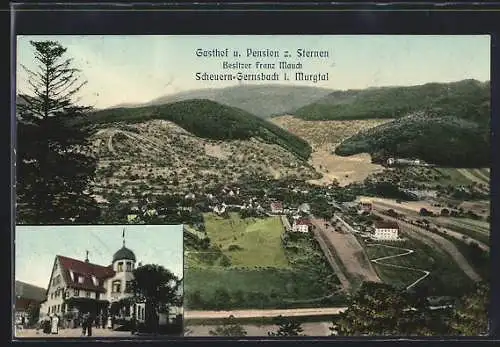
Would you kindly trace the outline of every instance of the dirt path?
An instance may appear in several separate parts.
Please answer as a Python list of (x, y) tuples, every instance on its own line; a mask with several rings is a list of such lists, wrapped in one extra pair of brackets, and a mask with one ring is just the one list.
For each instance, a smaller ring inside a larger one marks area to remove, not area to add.
[(346, 275), (343, 271), (341, 267), (337, 262), (332, 252), (332, 246), (329, 247), (329, 243), (328, 240), (320, 230), (322, 230), (316, 226), (313, 231), (314, 235), (327, 259), (329, 263), (340, 282), (343, 292), (349, 293), (351, 289), (351, 285)]
[(325, 223), (321, 220), (314, 219), (313, 223), (341, 260), (344, 267), (348, 274), (346, 274), (348, 278), (358, 279), (363, 282), (365, 281), (376, 282), (382, 282), (378, 276), (369, 259), (364, 249), (358, 241), (355, 236), (349, 233), (342, 233), (336, 232), (332, 226), (328, 224), (328, 227), (325, 227)]
[(439, 235), (433, 233), (424, 229), (398, 219), (387, 216), (377, 212), (373, 211), (373, 214), (394, 222), (397, 222), (401, 227), (401, 228), (409, 233), (413, 236), (420, 236), (419, 239), (427, 238), (435, 242), (435, 246), (438, 246), (452, 257), (452, 258), (460, 268), (471, 280), (476, 281), (481, 281), (481, 278), (472, 267), (452, 242)]
[(348, 307), (330, 307), (328, 308), (311, 308), (289, 309), (249, 310), (216, 311), (192, 311), (186, 310), (184, 313), (184, 319), (216, 319), (227, 318), (231, 316), (235, 318), (255, 318), (284, 316), (289, 317), (307, 316), (330, 315), (336, 315), (345, 311)]
[(395, 255), (382, 257), (371, 260), (374, 263), (384, 266), (409, 270), (419, 272), (424, 274), (405, 288), (408, 290), (416, 285), (427, 277), (428, 277), (430, 273), (429, 271), (417, 268), (403, 266), (391, 264), (384, 261), (388, 260), (409, 255), (415, 252), (415, 250), (381, 244), (372, 243), (365, 246), (371, 247), (376, 246), (394, 249), (402, 250), (403, 253)]

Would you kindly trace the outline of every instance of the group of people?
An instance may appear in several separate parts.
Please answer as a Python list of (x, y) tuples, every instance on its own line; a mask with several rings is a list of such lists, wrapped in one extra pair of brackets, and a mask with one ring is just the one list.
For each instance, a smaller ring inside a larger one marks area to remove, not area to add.
[[(92, 328), (94, 324), (98, 329), (99, 327), (113, 329), (115, 324), (115, 320), (113, 316), (108, 316), (102, 315), (96, 316), (87, 311), (76, 321), (77, 326), (81, 324), (82, 331), (80, 335), (89, 337), (92, 336)], [(46, 317), (41, 320), (37, 329), (38, 334), (38, 328), (42, 330), (44, 334), (59, 334), (59, 329), (63, 322), (57, 314), (52, 314)], [(138, 328), (137, 319), (134, 312), (131, 321), (131, 333), (136, 335)], [(25, 322), (25, 318), (23, 316), (16, 325), (17, 327), (24, 326)]]
[(82, 336), (92, 336), (92, 327), (95, 320), (94, 319), (90, 312), (87, 312), (83, 314), (82, 319)]
[(58, 315), (56, 314), (51, 314), (50, 316), (44, 319), (40, 322), (40, 326), (44, 334), (59, 334), (60, 319)]

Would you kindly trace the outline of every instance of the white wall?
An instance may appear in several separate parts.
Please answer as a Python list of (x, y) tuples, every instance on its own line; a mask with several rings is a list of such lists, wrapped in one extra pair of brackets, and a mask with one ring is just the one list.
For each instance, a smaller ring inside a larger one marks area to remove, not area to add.
[(382, 240), (394, 240), (398, 239), (398, 229), (382, 228), (376, 228), (374, 234), (374, 238)]
[[(53, 306), (56, 310), (56, 313), (61, 313), (61, 306), (63, 303), (63, 291), (60, 291), (59, 296), (54, 296), (58, 288), (65, 290), (66, 285), (61, 269), (60, 263), (57, 258), (54, 264), (52, 275), (48, 289), (47, 296), (47, 300), (41, 305), (40, 312), (40, 316), (45, 316), (49, 314), (49, 308), (51, 308), (50, 314), (52, 311)], [(59, 282), (54, 285), (54, 279), (59, 278)]]
[[(128, 297), (132, 295), (131, 293), (125, 293), (126, 285), (126, 281), (132, 281), (134, 278), (132, 271), (133, 271), (135, 267), (135, 263), (130, 260), (120, 260), (113, 263), (113, 270), (116, 272), (114, 277), (107, 279), (104, 285), (106, 292), (104, 299), (106, 299), (111, 302), (120, 300), (124, 298)], [(113, 281), (120, 281), (120, 293), (113, 293)], [(118, 265), (121, 261), (123, 271), (118, 272)], [(131, 271), (127, 271), (127, 263), (131, 263)]]

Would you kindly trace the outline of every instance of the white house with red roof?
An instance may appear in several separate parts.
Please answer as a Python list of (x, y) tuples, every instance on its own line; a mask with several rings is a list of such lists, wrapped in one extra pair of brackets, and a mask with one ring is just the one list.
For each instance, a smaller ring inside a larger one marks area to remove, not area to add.
[(274, 202), (270, 204), (271, 209), (271, 212), (275, 214), (282, 214), (284, 212), (283, 205), (281, 202)]
[(306, 233), (310, 231), (312, 227), (312, 224), (310, 220), (306, 219), (298, 219), (293, 222), (292, 229), (293, 232), (299, 232)]

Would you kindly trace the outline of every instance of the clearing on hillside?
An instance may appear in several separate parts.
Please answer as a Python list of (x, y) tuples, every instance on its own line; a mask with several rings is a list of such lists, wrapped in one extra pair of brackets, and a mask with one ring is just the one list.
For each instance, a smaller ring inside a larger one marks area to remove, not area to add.
[(307, 141), (312, 147), (313, 151), (309, 162), (317, 171), (323, 175), (323, 178), (309, 181), (312, 183), (320, 185), (329, 184), (336, 179), (342, 187), (350, 183), (362, 181), (372, 174), (383, 171), (383, 166), (372, 163), (370, 155), (365, 153), (347, 157), (334, 155), (335, 147), (344, 140), (357, 133), (391, 121), (391, 119), (354, 120), (344, 121), (305, 121), (289, 115), (273, 118), (271, 121)]

